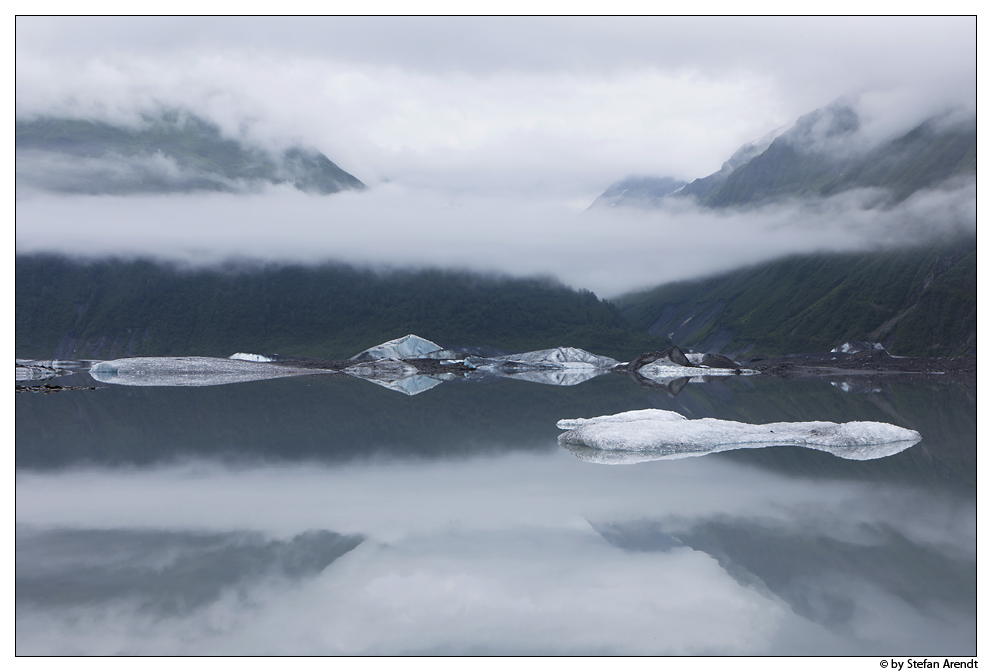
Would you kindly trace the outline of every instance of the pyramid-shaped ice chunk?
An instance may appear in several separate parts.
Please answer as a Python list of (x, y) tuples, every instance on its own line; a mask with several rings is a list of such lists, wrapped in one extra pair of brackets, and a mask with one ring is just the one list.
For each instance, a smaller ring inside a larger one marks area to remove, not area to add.
[(352, 361), (368, 361), (384, 359), (402, 360), (407, 359), (452, 359), (457, 357), (457, 353), (445, 350), (440, 346), (428, 340), (412, 334), (395, 339), (386, 342), (368, 349), (352, 357)]

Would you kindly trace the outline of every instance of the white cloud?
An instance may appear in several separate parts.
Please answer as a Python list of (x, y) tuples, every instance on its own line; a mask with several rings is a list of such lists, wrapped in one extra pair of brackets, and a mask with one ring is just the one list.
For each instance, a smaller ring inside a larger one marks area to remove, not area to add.
[(673, 200), (664, 208), (651, 212), (588, 211), (539, 199), (515, 199), (453, 194), (386, 184), (364, 193), (342, 193), (327, 197), (312, 196), (284, 187), (249, 195), (213, 194), (127, 197), (26, 195), (18, 202), (17, 253), (53, 251), (89, 256), (109, 254), (149, 256), (198, 264), (213, 264), (232, 256), (310, 263), (328, 259), (381, 267), (444, 266), (521, 275), (551, 275), (576, 288), (586, 288), (606, 297), (663, 282), (706, 275), (794, 253), (817, 251), (855, 251), (917, 242), (944, 231), (976, 231), (976, 194), (973, 182), (954, 190), (922, 192), (888, 210), (866, 208), (882, 196), (871, 190), (847, 192), (828, 199), (781, 204), (744, 212), (701, 209), (686, 200)]
[(17, 22), (17, 113), (74, 113), (134, 121), (137, 111), (161, 105), (187, 107), (220, 123), (231, 135), (243, 131), (266, 143), (312, 142), (347, 170), (373, 185), (384, 177), (412, 186), (497, 193), (540, 192), (552, 200), (593, 194), (629, 173), (669, 174), (690, 179), (714, 172), (737, 147), (843, 95), (864, 96), (874, 137), (886, 136), (952, 104), (975, 107), (975, 20), (967, 17), (728, 18), (416, 19), (98, 18), (20, 17)]

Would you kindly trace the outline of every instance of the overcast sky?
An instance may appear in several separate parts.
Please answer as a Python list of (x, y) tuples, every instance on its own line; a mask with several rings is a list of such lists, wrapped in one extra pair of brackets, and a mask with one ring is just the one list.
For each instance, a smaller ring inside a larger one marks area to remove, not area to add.
[[(432, 224), (437, 209), (452, 206), (523, 223), (522, 229), (560, 237), (577, 227), (574, 218), (611, 183), (631, 174), (669, 175), (689, 180), (715, 172), (736, 148), (844, 95), (856, 103), (870, 138), (885, 138), (949, 107), (975, 109), (976, 43), (975, 18), (73, 18), (21, 17), (16, 20), (16, 88), (18, 117), (53, 113), (128, 122), (157, 106), (186, 107), (218, 123), (226, 132), (272, 146), (310, 143), (371, 187), (362, 204), (341, 205), (332, 196), (314, 210), (344, 225), (354, 209), (366, 220), (391, 208), (405, 212), (402, 223), (378, 221), (369, 231), (375, 238), (438, 238)], [(63, 245), (36, 201), (18, 203), (18, 251)], [(213, 255), (246, 251), (217, 246), (217, 238), (237, 239), (232, 214), (213, 219), (211, 240), (190, 239), (167, 250), (180, 257), (208, 247)], [(623, 279), (620, 267), (606, 271), (613, 281), (603, 284), (577, 271), (561, 278), (604, 294), (670, 278)], [(361, 261), (413, 264), (447, 262), (431, 248), (413, 246), (400, 258), (377, 259), (373, 249), (355, 251)], [(69, 199), (81, 216), (101, 221), (106, 200)], [(498, 226), (483, 236), (467, 215), (461, 225), (483, 244), (504, 245)], [(105, 241), (108, 253), (126, 248), (96, 225), (87, 231), (92, 244)], [(515, 272), (531, 272), (507, 254), (489, 257), (490, 267)], [(296, 249), (301, 258), (315, 254), (313, 230)], [(183, 221), (195, 220), (199, 201), (176, 197), (190, 208)], [(593, 252), (603, 243), (593, 234), (584, 250)], [(679, 230), (686, 224), (669, 219), (658, 226)], [(734, 257), (721, 257), (722, 267), (740, 263)], [(410, 202), (397, 207), (397, 194), (405, 194)], [(246, 252), (264, 256), (265, 244)], [(315, 246), (330, 255), (334, 244)]]

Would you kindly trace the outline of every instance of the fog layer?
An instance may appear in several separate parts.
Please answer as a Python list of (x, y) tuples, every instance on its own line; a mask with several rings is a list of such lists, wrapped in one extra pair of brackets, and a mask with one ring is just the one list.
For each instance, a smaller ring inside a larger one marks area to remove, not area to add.
[(384, 185), (364, 193), (342, 193), (327, 197), (311, 196), (283, 186), (248, 195), (198, 194), (168, 196), (58, 196), (27, 193), (17, 204), (17, 253), (57, 251), (85, 256), (117, 255), (146, 256), (210, 265), (235, 255), (277, 261), (313, 263), (328, 259), (373, 266), (445, 266), (522, 275), (553, 275), (571, 286), (586, 288), (606, 297), (668, 281), (697, 277), (794, 253), (866, 250), (917, 243), (945, 233), (976, 232), (976, 190), (973, 182), (950, 188), (919, 192), (892, 208), (875, 208), (886, 196), (877, 190), (854, 190), (830, 198), (791, 202), (744, 211), (700, 209), (687, 199), (667, 199), (664, 207), (650, 212), (606, 210), (581, 213), (544, 200), (511, 200), (475, 196), (452, 199), (451, 194)]

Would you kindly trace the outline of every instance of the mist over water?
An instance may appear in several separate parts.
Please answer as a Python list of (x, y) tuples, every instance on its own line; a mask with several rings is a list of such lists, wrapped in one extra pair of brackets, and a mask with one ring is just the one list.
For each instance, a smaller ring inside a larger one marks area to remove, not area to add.
[(522, 276), (551, 275), (576, 288), (586, 288), (606, 297), (669, 281), (694, 278), (797, 253), (871, 250), (917, 243), (943, 235), (976, 232), (976, 193), (973, 181), (954, 188), (918, 192), (905, 201), (889, 208), (871, 207), (886, 199), (880, 190), (858, 190), (827, 198), (772, 205), (744, 211), (701, 209), (688, 200), (669, 199), (662, 208), (650, 211), (576, 210), (548, 200), (513, 200), (418, 190), (383, 184), (367, 192), (314, 196), (286, 187), (270, 187), (260, 193), (133, 196), (56, 196), (29, 191), (18, 202), (17, 253), (56, 252), (91, 257), (112, 255), (153, 257), (207, 266), (235, 257), (290, 263), (317, 263), (330, 260), (377, 267), (452, 267)]
[[(18, 396), (17, 549), (17, 651), (21, 654), (696, 654), (973, 655), (975, 644), (976, 509), (973, 386), (896, 384), (860, 394), (820, 381), (732, 379), (688, 384), (676, 397), (608, 374), (575, 386), (558, 387), (515, 380), (445, 383), (412, 398), (356, 379), (286, 379), (197, 388), (107, 386), (101, 389)], [(585, 462), (557, 445), (557, 420), (641, 408), (673, 409), (691, 418), (716, 417), (756, 423), (803, 420), (881, 420), (920, 431), (922, 442), (883, 458), (853, 461), (808, 448), (784, 446), (616, 466)]]

